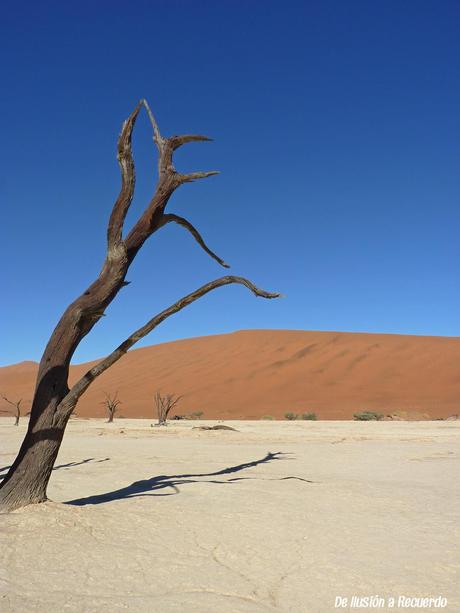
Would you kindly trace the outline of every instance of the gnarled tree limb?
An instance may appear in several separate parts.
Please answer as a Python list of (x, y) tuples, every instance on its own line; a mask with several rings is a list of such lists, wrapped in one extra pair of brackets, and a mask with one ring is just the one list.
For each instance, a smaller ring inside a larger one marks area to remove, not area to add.
[(268, 299), (279, 298), (281, 294), (272, 292), (268, 292), (257, 287), (250, 281), (242, 277), (234, 276), (224, 276), (208, 283), (182, 298), (152, 318), (147, 323), (132, 334), (122, 343), (108, 356), (89, 370), (70, 390), (61, 402), (58, 408), (64, 412), (72, 411), (81, 395), (86, 391), (92, 382), (106, 370), (121, 358), (131, 347), (148, 334), (163, 321), (211, 291), (219, 287), (230, 284), (240, 284), (245, 286), (257, 296)]
[(129, 117), (123, 124), (117, 147), (117, 156), (120, 167), (122, 180), (121, 190), (112, 210), (108, 225), (107, 236), (109, 254), (121, 241), (124, 221), (134, 194), (135, 182), (135, 171), (131, 144), (132, 134), (137, 117), (141, 108), (141, 101)]
[[(119, 359), (128, 349), (165, 319), (213, 289), (231, 283), (242, 283), (257, 295), (270, 299), (279, 296), (259, 289), (242, 277), (224, 277), (208, 284), (177, 302), (151, 320), (127, 339), (112, 353), (93, 368), (69, 391), (69, 365), (76, 349), (103, 314), (124, 285), (129, 268), (144, 242), (165, 223), (165, 208), (173, 192), (182, 184), (214, 175), (215, 171), (181, 174), (174, 169), (173, 152), (185, 143), (210, 140), (203, 135), (188, 135), (163, 137), (148, 103), (143, 98), (123, 125), (118, 143), (118, 156), (121, 172), (121, 190), (111, 213), (107, 230), (108, 248), (105, 260), (99, 275), (76, 300), (69, 305), (60, 318), (48, 342), (40, 361), (28, 429), (17, 456), (0, 487), (0, 510), (7, 511), (46, 500), (46, 489), (62, 440), (67, 422), (79, 398), (93, 380)], [(125, 234), (124, 225), (135, 187), (135, 172), (131, 144), (131, 139), (136, 120), (142, 105), (146, 109), (153, 131), (154, 141), (158, 150), (158, 180), (153, 196), (129, 233)], [(208, 253), (222, 263), (205, 245), (199, 233), (185, 220), (184, 224)]]
[(161, 135), (159, 127), (148, 103), (144, 97), (141, 102), (144, 106), (146, 110), (151, 124), (154, 132), (154, 141), (159, 149), (160, 148), (164, 140)]
[(145, 241), (163, 225), (162, 218), (165, 208), (173, 192), (182, 184), (209, 177), (218, 174), (218, 171), (195, 172), (183, 174), (176, 171), (173, 160), (173, 153), (178, 147), (191, 142), (207, 142), (213, 140), (203, 135), (175, 135), (169, 138), (165, 138), (161, 134), (156, 120), (147, 101), (143, 98), (142, 103), (146, 109), (154, 134), (153, 139), (158, 150), (158, 173), (159, 177), (155, 192), (150, 202), (126, 238), (125, 242), (129, 264), (133, 260), (136, 254)]
[(177, 215), (173, 214), (164, 214), (162, 218), (162, 225), (165, 225), (169, 223), (174, 222), (186, 228), (192, 235), (198, 243), (203, 249), (206, 252), (215, 260), (221, 265), (226, 268), (230, 268), (230, 266), (223, 260), (211, 250), (208, 248), (200, 234), (196, 228), (186, 219)]
[(173, 151), (185, 144), (191, 142), (210, 142), (214, 140), (204, 135), (192, 134), (186, 135), (176, 135), (168, 138), (171, 147), (172, 147)]

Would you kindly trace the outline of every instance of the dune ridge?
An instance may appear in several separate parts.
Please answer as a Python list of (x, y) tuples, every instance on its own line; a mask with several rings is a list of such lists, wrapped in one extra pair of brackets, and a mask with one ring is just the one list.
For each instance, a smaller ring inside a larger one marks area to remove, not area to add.
[[(183, 414), (201, 410), (207, 419), (258, 419), (267, 415), (282, 419), (286, 412), (315, 412), (319, 419), (351, 419), (355, 412), (365, 409), (375, 410), (387, 414), (398, 412), (410, 418), (443, 418), (459, 412), (460, 384), (460, 338), (337, 332), (321, 332), (278, 330), (244, 330), (232, 333), (181, 340), (132, 350), (94, 383), (78, 404), (77, 414), (82, 417), (101, 417), (106, 413), (103, 404), (104, 392), (117, 392), (121, 402), (119, 416), (154, 418), (153, 397), (156, 390), (184, 395), (176, 413)], [(12, 398), (24, 398), (23, 405), (26, 411), (30, 406), (38, 365), (34, 362), (23, 362), (0, 369), (0, 391)], [(71, 381), (76, 381), (95, 361), (71, 366)], [(4, 415), (10, 409), (2, 400), (0, 409)]]

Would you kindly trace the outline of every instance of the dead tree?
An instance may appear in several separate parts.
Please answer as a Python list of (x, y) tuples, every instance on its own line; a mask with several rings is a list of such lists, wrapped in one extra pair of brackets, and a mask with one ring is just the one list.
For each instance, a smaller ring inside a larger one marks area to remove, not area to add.
[[(203, 135), (162, 136), (147, 101), (141, 100), (123, 125), (118, 142), (118, 160), (121, 171), (121, 189), (112, 209), (107, 228), (107, 252), (98, 278), (66, 309), (51, 335), (40, 361), (28, 429), (16, 459), (0, 487), (0, 511), (8, 511), (30, 504), (46, 501), (47, 486), (62, 440), (67, 423), (79, 399), (95, 379), (121, 358), (132, 346), (167, 318), (216, 288), (231, 284), (243, 284), (257, 296), (275, 299), (279, 294), (264, 291), (245, 278), (234, 276), (225, 276), (209, 282), (179, 300), (155, 316), (121, 343), (115, 350), (89, 370), (70, 389), (68, 377), (70, 361), (78, 345), (104, 314), (105, 310), (122, 288), (127, 285), (126, 276), (131, 265), (142, 246), (153, 234), (169, 223), (176, 223), (188, 230), (204, 250), (221, 265), (228, 268), (227, 264), (207, 246), (198, 231), (188, 220), (165, 211), (167, 203), (175, 190), (184, 184), (215, 175), (217, 171), (182, 173), (176, 170), (173, 161), (173, 153), (184, 144), (211, 140)], [(153, 139), (158, 152), (158, 179), (152, 198), (131, 229), (125, 234), (124, 224), (133, 196), (135, 185), (135, 172), (131, 143), (134, 126), (142, 106), (146, 108), (153, 130)]]
[(118, 390), (112, 397), (109, 393), (104, 392), (105, 396), (105, 400), (101, 403), (106, 407), (108, 414), (108, 418), (107, 423), (112, 423), (116, 412), (118, 407), (122, 402), (117, 398), (118, 394)]
[(15, 426), (18, 426), (19, 424), (21, 413), (20, 409), (20, 405), (22, 401), (22, 399), (16, 402), (9, 400), (5, 395), (1, 394), (1, 398), (11, 405), (15, 407)]
[(177, 396), (170, 394), (163, 396), (158, 391), (155, 395), (154, 400), (158, 419), (157, 426), (167, 425), (167, 419), (171, 410), (177, 405), (182, 396)]

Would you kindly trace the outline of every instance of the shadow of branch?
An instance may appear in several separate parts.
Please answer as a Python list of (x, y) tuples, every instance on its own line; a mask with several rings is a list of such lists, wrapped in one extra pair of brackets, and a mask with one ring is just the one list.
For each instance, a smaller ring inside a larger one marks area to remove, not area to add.
[[(213, 479), (202, 479), (208, 477), (216, 477), (228, 475), (276, 460), (284, 460), (288, 454), (282, 452), (268, 453), (263, 458), (256, 460), (225, 468), (221, 470), (209, 473), (184, 474), (176, 475), (161, 475), (148, 479), (137, 481), (125, 487), (110, 492), (67, 501), (66, 504), (78, 506), (102, 504), (111, 501), (136, 497), (151, 496), (168, 496), (180, 493), (179, 486), (194, 483), (231, 484), (239, 481), (249, 479), (255, 479), (255, 477), (242, 477), (225, 480)], [(284, 477), (280, 479), (296, 479), (312, 483), (299, 477)]]
[(88, 458), (80, 461), (74, 462), (72, 462), (65, 464), (58, 465), (53, 468), (53, 470), (64, 469), (70, 468), (91, 462), (98, 463), (99, 463), (111, 460), (110, 459), (109, 457), (97, 460), (93, 458)]
[[(108, 458), (99, 459), (97, 460), (93, 458), (89, 458), (79, 461), (72, 462), (65, 464), (54, 466), (53, 471), (61, 469), (67, 469), (84, 464), (92, 462), (97, 463), (108, 461), (111, 459), (107, 457)], [(11, 464), (10, 466), (5, 466), (0, 468), (0, 473), (5, 473), (0, 475), (0, 482), (5, 478), (7, 471), (11, 468)]]

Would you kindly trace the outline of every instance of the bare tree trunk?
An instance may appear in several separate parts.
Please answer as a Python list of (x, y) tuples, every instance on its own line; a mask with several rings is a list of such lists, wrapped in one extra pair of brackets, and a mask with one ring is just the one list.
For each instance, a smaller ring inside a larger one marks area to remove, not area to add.
[(1, 485), (0, 496), (0, 511), (8, 511), (28, 504), (46, 501), (46, 489), (62, 440), (69, 416), (52, 424), (53, 404), (50, 404), (43, 413), (40, 422), (28, 430), (16, 459)]
[(32, 503), (46, 501), (46, 489), (60, 446), (68, 420), (73, 409), (62, 410), (60, 403), (68, 393), (68, 376), (70, 360), (79, 343), (95, 324), (122, 285), (127, 268), (126, 262), (106, 261), (100, 277), (82, 296), (69, 306), (58, 324), (49, 341), (40, 363), (28, 430), (18, 455), (7, 475), (0, 485), (0, 509), (9, 510)]
[[(78, 345), (103, 315), (105, 310), (126, 283), (125, 278), (130, 265), (146, 240), (166, 223), (175, 222), (186, 228), (208, 254), (224, 266), (229, 267), (207, 247), (199, 233), (186, 219), (163, 212), (174, 190), (182, 184), (217, 174), (215, 171), (180, 174), (173, 165), (173, 152), (185, 143), (210, 140), (202, 135), (188, 135), (165, 138), (160, 134), (157, 124), (146, 101), (142, 100), (124, 124), (118, 142), (118, 159), (121, 170), (122, 183), (120, 193), (112, 209), (107, 232), (107, 254), (99, 276), (80, 297), (67, 308), (51, 336), (40, 362), (28, 429), (17, 458), (0, 486), (0, 511), (10, 511), (28, 504), (45, 501), (48, 482), (60, 447), (68, 420), (80, 397), (97, 377), (125, 354), (128, 349), (165, 319), (215, 288), (232, 283), (245, 284), (255, 295), (275, 299), (279, 294), (262, 291), (245, 278), (229, 276), (212, 281), (178, 301), (154, 317), (141, 328), (137, 330), (106, 358), (91, 369), (69, 390), (68, 383), (69, 364)], [(158, 161), (159, 179), (152, 199), (127, 236), (123, 238), (124, 221), (134, 194), (135, 174), (131, 148), (132, 131), (142, 105), (146, 107), (154, 132), (154, 140), (159, 154)]]

